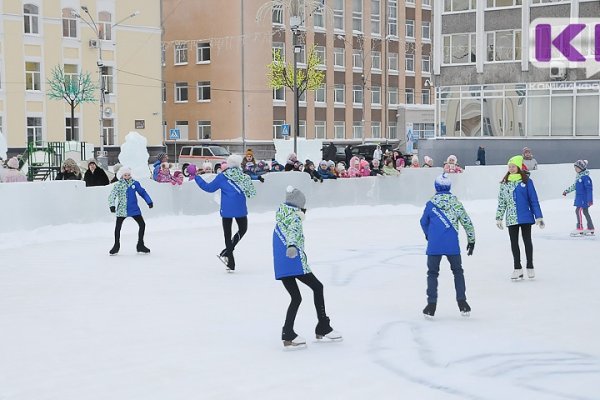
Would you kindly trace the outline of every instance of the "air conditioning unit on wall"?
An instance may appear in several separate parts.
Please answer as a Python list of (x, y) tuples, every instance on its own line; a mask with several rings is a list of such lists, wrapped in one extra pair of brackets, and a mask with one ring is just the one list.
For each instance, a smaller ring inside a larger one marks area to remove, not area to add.
[(89, 40), (89, 48), (98, 48), (98, 40), (96, 39), (93, 39)]
[(555, 65), (550, 67), (550, 79), (553, 80), (565, 80), (566, 78), (567, 70), (565, 66), (559, 65)]

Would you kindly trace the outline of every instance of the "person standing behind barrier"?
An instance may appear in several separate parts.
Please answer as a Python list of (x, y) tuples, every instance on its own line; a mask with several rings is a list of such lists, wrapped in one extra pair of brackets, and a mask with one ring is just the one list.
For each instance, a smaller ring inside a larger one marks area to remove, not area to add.
[[(200, 188), (206, 192), (212, 193), (218, 190), (221, 190), (220, 212), (225, 242), (225, 247), (217, 257), (226, 265), (227, 272), (233, 272), (235, 268), (234, 251), (236, 246), (247, 231), (248, 224), (246, 199), (254, 196), (256, 191), (249, 176), (243, 173), (241, 166), (242, 157), (236, 154), (228, 156), (226, 163), (227, 168), (223, 172), (219, 174), (209, 183), (205, 182), (200, 176), (195, 176), (195, 181)], [(238, 231), (232, 238), (232, 228), (234, 218), (238, 227)]]
[(522, 151), (523, 161), (523, 163), (526, 167), (528, 171), (530, 171), (537, 170), (538, 166), (537, 160), (533, 157), (531, 149), (527, 147), (524, 147)]
[(330, 161), (334, 161), (335, 163), (336, 159), (337, 149), (333, 142), (330, 142), (330, 143), (325, 149), (323, 156), (323, 160)]
[(496, 216), (496, 224), (499, 229), (503, 229), (503, 220), (504, 216), (509, 233), (514, 264), (514, 269), (511, 279), (515, 281), (523, 279), (523, 273), (520, 254), (519, 241), (519, 229), (522, 236), (525, 248), (527, 274), (530, 279), (536, 278), (533, 263), (533, 248), (531, 236), (531, 228), (533, 224), (538, 225), (542, 230), (545, 226), (542, 213), (535, 188), (533, 182), (523, 170), (523, 157), (519, 155), (511, 158), (508, 162), (508, 171), (502, 180), (500, 186)]
[(387, 176), (396, 176), (400, 175), (400, 170), (399, 170), (394, 167), (394, 163), (393, 159), (389, 158), (386, 158), (384, 162), (384, 166), (382, 170), (383, 174)]
[(348, 144), (345, 149), (345, 162), (347, 167), (349, 168), (350, 166), (350, 161), (353, 156), (352, 151), (352, 145), (350, 144)]
[(27, 176), (23, 172), (19, 170), (19, 160), (15, 157), (11, 157), (7, 162), (7, 167), (0, 175), (0, 182), (7, 183), (27, 182)]
[(55, 180), (81, 180), (81, 172), (79, 167), (73, 159), (69, 158), (64, 161), (60, 171), (56, 176)]
[(165, 153), (159, 153), (157, 156), (157, 160), (154, 162), (153, 167), (153, 172), (152, 179), (156, 181), (158, 181), (158, 176), (161, 168), (161, 164), (164, 163), (168, 163), (168, 155)]
[(381, 161), (383, 154), (382, 150), (380, 145), (377, 145), (376, 149), (374, 151), (373, 156), (373, 160), (377, 159), (375, 160)]
[(106, 173), (103, 169), (98, 167), (95, 160), (90, 160), (88, 163), (88, 168), (84, 175), (84, 180), (86, 183), (86, 187), (101, 186), (105, 186), (110, 183), (108, 177)]
[(477, 165), (486, 165), (486, 155), (484, 146), (479, 146), (477, 153), (477, 157), (476, 162)]

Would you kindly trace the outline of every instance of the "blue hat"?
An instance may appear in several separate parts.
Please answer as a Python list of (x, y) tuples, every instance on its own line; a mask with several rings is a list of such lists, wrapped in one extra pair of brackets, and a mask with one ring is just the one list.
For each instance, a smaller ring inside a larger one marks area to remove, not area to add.
[(438, 176), (435, 180), (434, 187), (435, 185), (436, 192), (450, 192), (451, 188), (451, 180), (447, 177), (446, 173), (441, 174), (443, 175)]

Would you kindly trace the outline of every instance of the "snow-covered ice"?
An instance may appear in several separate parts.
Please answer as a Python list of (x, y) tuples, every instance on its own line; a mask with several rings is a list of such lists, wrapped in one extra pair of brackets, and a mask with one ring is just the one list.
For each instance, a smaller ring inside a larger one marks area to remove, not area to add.
[[(494, 224), (495, 200), (477, 200), (464, 202), (476, 226), (477, 241), (473, 257), (463, 256), (468, 299), (473, 309), (470, 319), (461, 317), (454, 299), (451, 270), (445, 260), (442, 265), (438, 309), (434, 321), (424, 320), (426, 273), (425, 241), (418, 222), (422, 208), (408, 205), (323, 208), (309, 210), (305, 224), (307, 254), (314, 272), (325, 285), (326, 306), (334, 328), (345, 335), (342, 343), (314, 343), (315, 314), (309, 289), (301, 287), (304, 299), (294, 328), (309, 341), (307, 350), (284, 351), (279, 337), (289, 297), (281, 284), (273, 279), (271, 246), (274, 212), (251, 213), (248, 233), (236, 251), (237, 271), (229, 275), (215, 256), (223, 246), (219, 215), (147, 217), (146, 243), (153, 253), (148, 256), (135, 255), (136, 223), (125, 221), (120, 255), (111, 258), (113, 221), (39, 228), (26, 235), (0, 233), (0, 400), (85, 400), (294, 399), (454, 399), (495, 400), (506, 399), (591, 400), (600, 398), (600, 323), (595, 316), (600, 308), (600, 269), (597, 259), (600, 248), (597, 238), (570, 238), (575, 219), (571, 198), (542, 202), (547, 229), (533, 228), (536, 279), (511, 283), (512, 261), (507, 230), (499, 231)], [(600, 214), (592, 207), (591, 215), (600, 224)]]

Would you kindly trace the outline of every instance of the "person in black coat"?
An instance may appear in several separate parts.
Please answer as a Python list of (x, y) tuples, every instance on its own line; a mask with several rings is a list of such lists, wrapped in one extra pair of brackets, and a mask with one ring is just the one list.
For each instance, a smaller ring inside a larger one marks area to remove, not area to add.
[(350, 160), (353, 156), (352, 151), (352, 145), (350, 144), (345, 148), (345, 152), (346, 164), (348, 167), (350, 164)]
[(81, 174), (80, 169), (76, 162), (73, 159), (69, 158), (64, 161), (60, 171), (56, 176), (55, 180), (81, 180)]
[(336, 155), (337, 153), (337, 149), (333, 142), (329, 142), (331, 143), (326, 147), (326, 150), (323, 159), (327, 161), (333, 161), (335, 162)]
[(486, 165), (485, 150), (485, 149), (483, 146), (479, 146), (477, 153), (477, 161), (479, 165)]
[(105, 171), (101, 168), (99, 168), (94, 160), (91, 160), (88, 164), (88, 169), (84, 175), (84, 180), (86, 183), (86, 187), (99, 186), (105, 186), (110, 183), (107, 175)]

